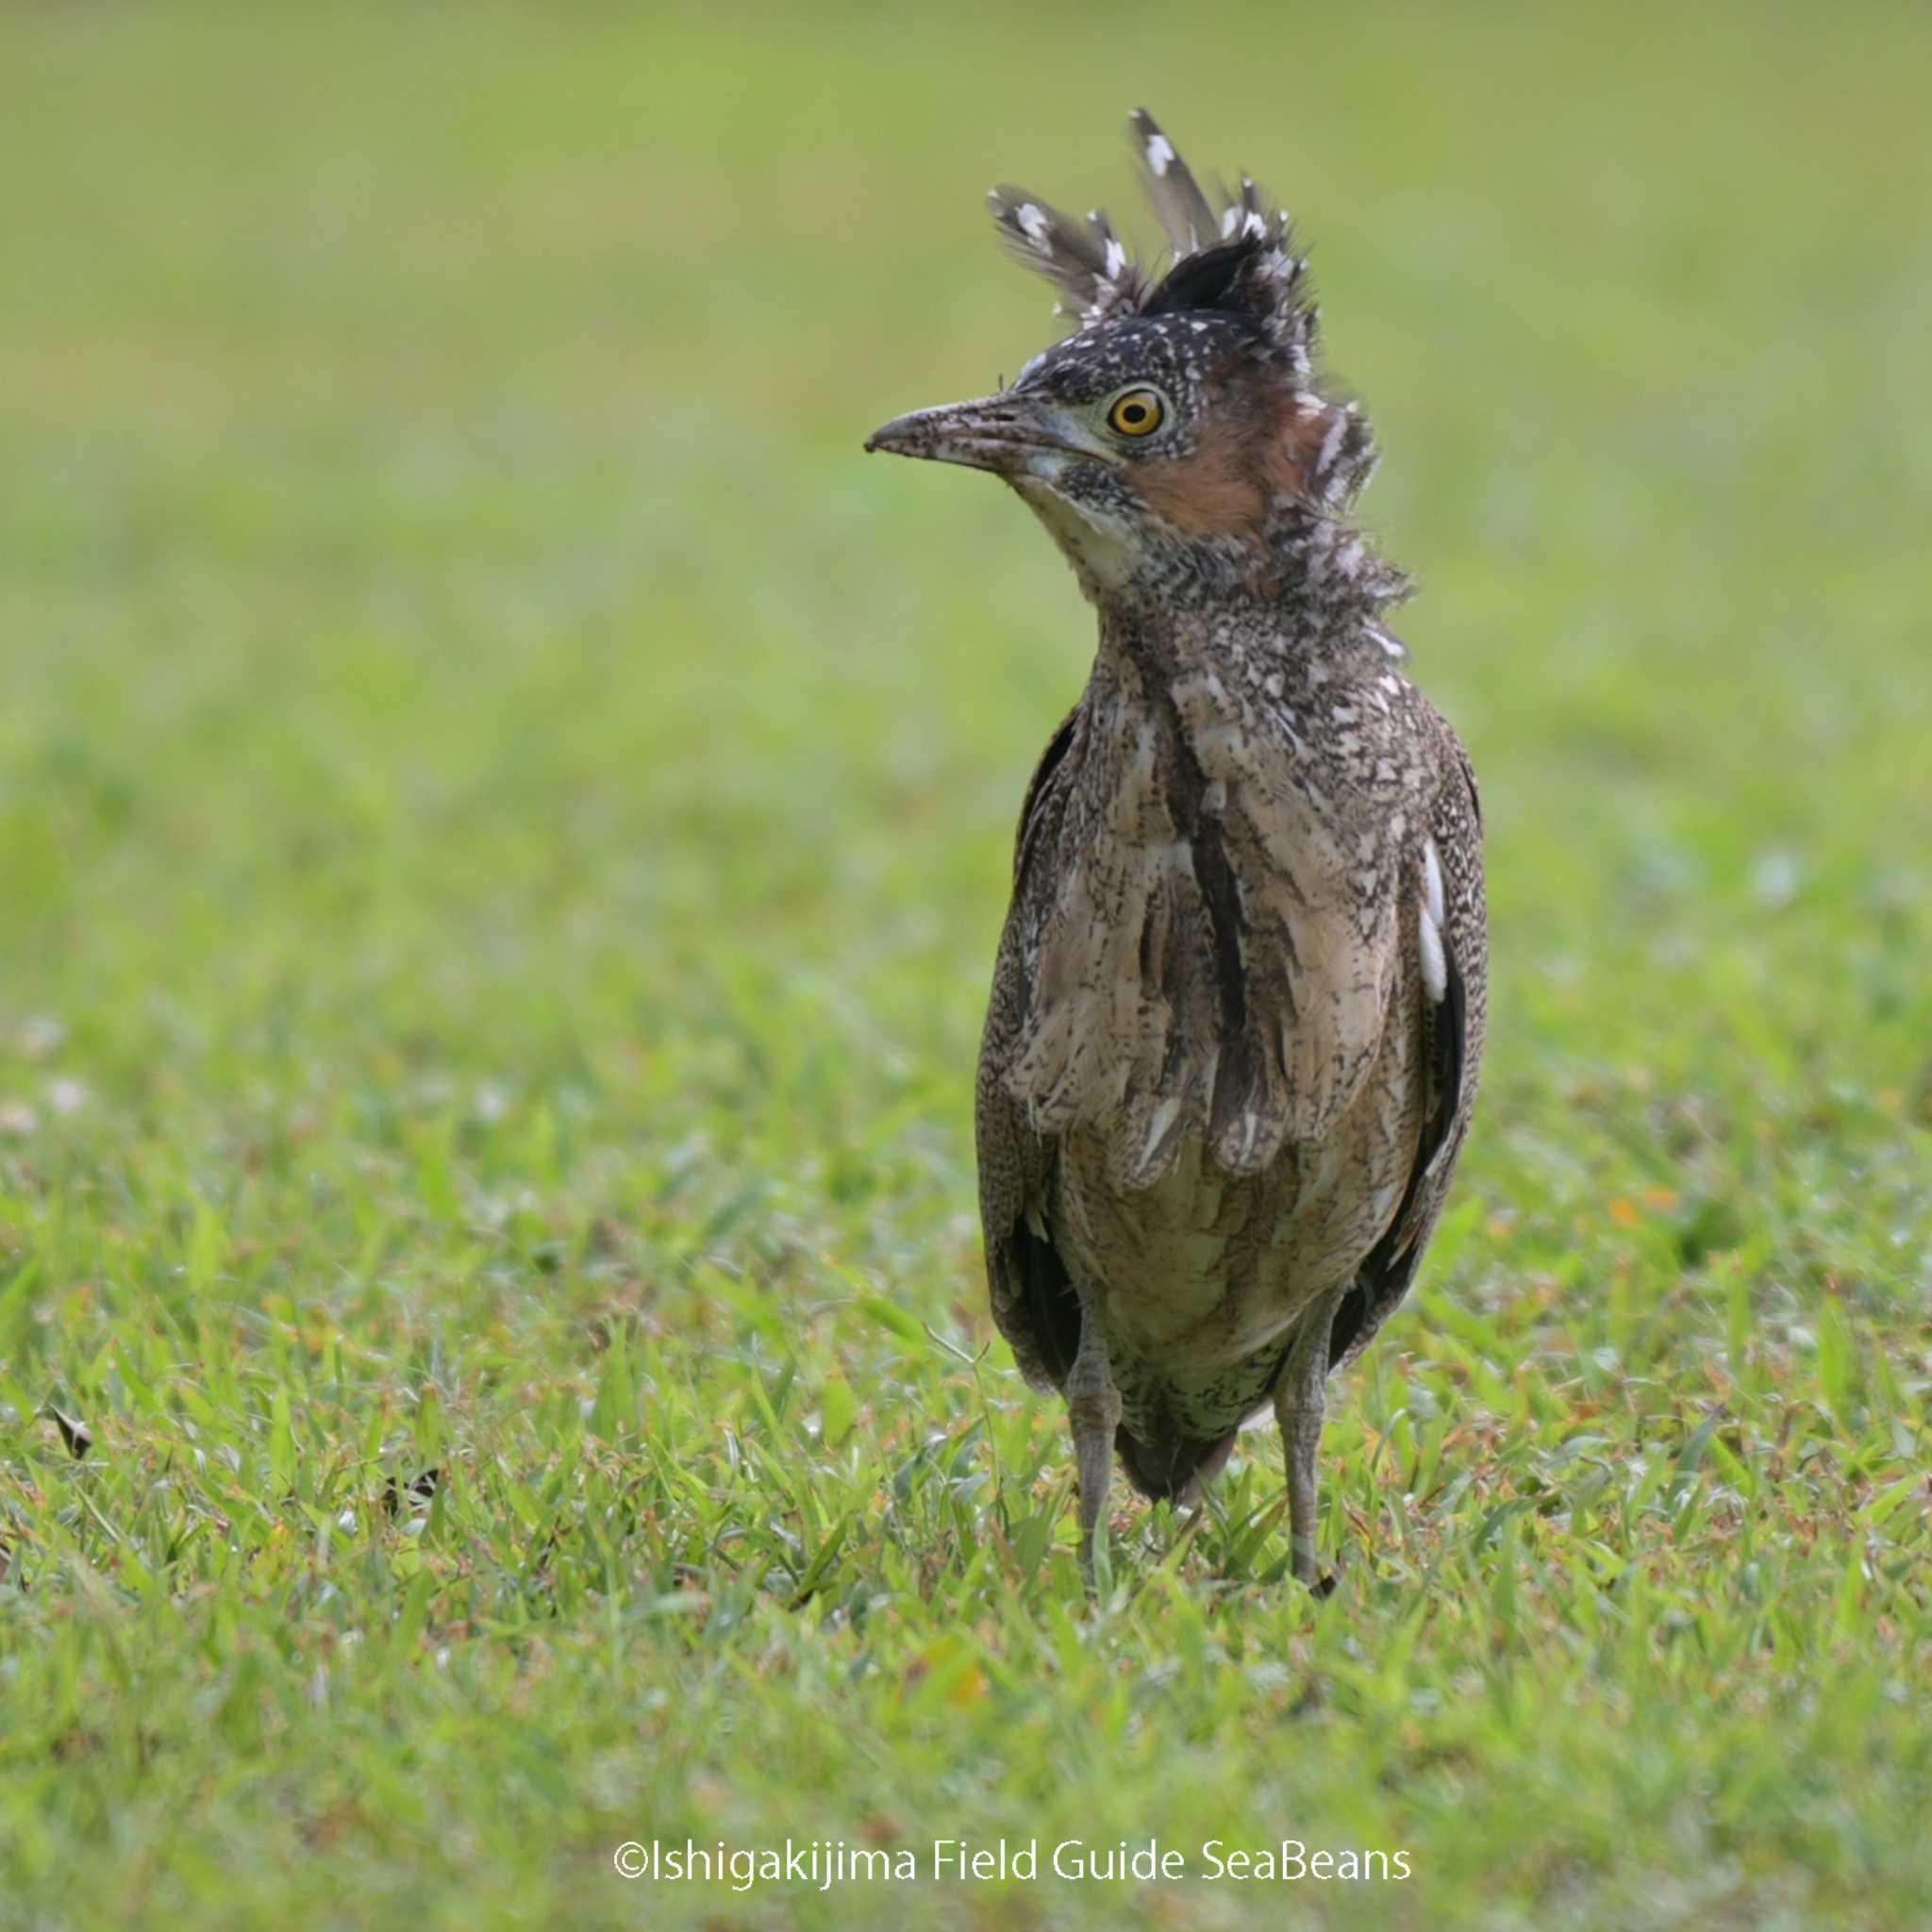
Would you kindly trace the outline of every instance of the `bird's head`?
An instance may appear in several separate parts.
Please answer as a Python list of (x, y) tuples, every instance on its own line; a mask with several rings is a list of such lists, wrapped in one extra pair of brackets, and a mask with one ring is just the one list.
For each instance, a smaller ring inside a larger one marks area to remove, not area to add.
[[(1323, 396), (1312, 377), (1318, 315), (1288, 222), (1246, 177), (1217, 214), (1158, 125), (1142, 110), (1129, 125), (1174, 258), (1158, 280), (1133, 263), (1102, 212), (1077, 222), (1013, 188), (994, 189), (989, 202), (1014, 253), (1055, 282), (1079, 329), (1028, 363), (1010, 386), (986, 398), (911, 412), (874, 431), (867, 448), (987, 470), (1011, 484), (1048, 526), (1097, 602), (1218, 576), (1258, 583), (1294, 567), (1312, 532), (1343, 515), (1374, 466), (1374, 445), (1357, 407)], [(1373, 560), (1356, 545), (1364, 593), (1374, 595)], [(1343, 546), (1317, 545), (1332, 560)]]

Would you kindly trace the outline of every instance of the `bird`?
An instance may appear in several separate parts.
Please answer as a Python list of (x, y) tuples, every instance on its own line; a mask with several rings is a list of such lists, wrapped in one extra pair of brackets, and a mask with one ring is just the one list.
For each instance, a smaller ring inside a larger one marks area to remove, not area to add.
[(1274, 1413), (1284, 1447), (1291, 1575), (1319, 1592), (1318, 1479), (1328, 1376), (1357, 1358), (1410, 1288), (1449, 1189), (1475, 1103), (1487, 1014), (1488, 955), (1481, 807), (1469, 753), (1407, 673), (1409, 652), (1389, 623), (1411, 582), (1370, 542), (1354, 512), (1378, 456), (1363, 407), (1323, 374), (1308, 263), (1291, 221), (1245, 174), (1212, 200), (1145, 109), (1129, 117), (1129, 136), (1169, 252), (1154, 268), (1131, 257), (1103, 210), (1079, 220), (1016, 188), (995, 187), (988, 204), (1010, 252), (1053, 281), (1073, 328), (991, 395), (897, 416), (865, 448), (989, 472), (1013, 489), (1058, 543), (1098, 618), (1095, 654), (1084, 691), (1038, 759), (1018, 821), (1010, 904), (998, 945), (974, 1093), (979, 1199), (991, 1313), (1028, 1384), (1065, 1398), (1077, 1481), (1079, 1559), (1091, 1589), (1116, 1455), (1134, 1490), (1198, 1507), (1243, 1426)]

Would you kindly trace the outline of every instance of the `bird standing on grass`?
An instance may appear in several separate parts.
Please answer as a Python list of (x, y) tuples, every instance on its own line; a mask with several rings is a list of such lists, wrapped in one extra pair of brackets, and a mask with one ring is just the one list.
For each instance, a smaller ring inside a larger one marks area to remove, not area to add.
[(1013, 486), (1060, 545), (1099, 616), (1098, 652), (1086, 691), (1041, 757), (1020, 814), (1012, 903), (998, 953), (976, 1087), (981, 1208), (993, 1313), (1029, 1382), (1065, 1393), (1077, 1465), (1082, 1560), (1090, 1574), (1116, 1449), (1132, 1484), (1148, 1496), (1190, 1499), (1224, 1463), (1241, 1424), (1272, 1404), (1285, 1441), (1293, 1574), (1316, 1584), (1317, 1467), (1327, 1374), (1358, 1354), (1407, 1290), (1442, 1204), (1473, 1106), (1483, 1039), (1487, 962), (1479, 807), (1471, 762), (1454, 732), (1409, 681), (1386, 615), (1407, 588), (1350, 521), (1375, 454), (1358, 406), (1325, 393), (1313, 367), (1318, 314), (1290, 225), (1245, 177), (1217, 213), (1158, 125), (1142, 111), (1129, 125), (1174, 260), (1158, 280), (1133, 263), (1102, 212), (1080, 223), (1009, 187), (992, 191), (991, 212), (1016, 255), (1055, 282), (1079, 326), (997, 395), (905, 415), (876, 431), (867, 448), (985, 469)]

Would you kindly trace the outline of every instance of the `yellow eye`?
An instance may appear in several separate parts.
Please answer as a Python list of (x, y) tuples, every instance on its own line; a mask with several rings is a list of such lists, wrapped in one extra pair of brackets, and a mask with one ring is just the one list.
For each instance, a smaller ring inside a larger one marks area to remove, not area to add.
[(1108, 412), (1107, 421), (1109, 427), (1121, 435), (1136, 438), (1147, 436), (1159, 427), (1164, 418), (1165, 406), (1158, 392), (1149, 388), (1138, 388), (1125, 391), (1114, 400)]

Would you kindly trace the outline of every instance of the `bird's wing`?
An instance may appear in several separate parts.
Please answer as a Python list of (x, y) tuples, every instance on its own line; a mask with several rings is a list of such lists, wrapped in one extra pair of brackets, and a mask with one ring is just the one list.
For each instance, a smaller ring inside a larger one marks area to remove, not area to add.
[(978, 1071), (975, 1113), (981, 1215), (992, 1313), (1028, 1381), (1041, 1388), (1063, 1387), (1078, 1345), (1081, 1315), (1069, 1274), (1048, 1233), (1048, 1205), (1058, 1138), (1034, 1130), (1007, 1080), (1028, 1008), (1024, 958), (1027, 923), (1037, 919), (1040, 854), (1051, 846), (1064, 805), (1060, 782), (1079, 731), (1078, 710), (1063, 721), (1038, 765), (1023, 806), (1015, 845), (1013, 900), (999, 947)]
[(1473, 770), (1460, 745), (1442, 724), (1449, 774), (1427, 837), (1418, 853), (1414, 890), (1423, 993), (1422, 1062), (1426, 1087), (1422, 1131), (1409, 1176), (1391, 1224), (1358, 1268), (1355, 1282), (1337, 1311), (1330, 1336), (1331, 1369), (1356, 1357), (1408, 1291), (1441, 1208), (1474, 1105), (1483, 1046), (1488, 963), (1479, 802)]
[(1168, 1174), (1187, 1139), (1205, 1141), (1226, 1174), (1245, 1177), (1270, 1169), (1287, 1144), (1323, 1144), (1360, 1091), (1380, 1052), (1404, 949), (1392, 891), (1362, 889), (1361, 873), (1400, 858), (1378, 839), (1364, 853), (1319, 810), (1272, 733), (1230, 722), (1219, 677), (1206, 672), (1173, 686), (1176, 730), (1096, 746), (1093, 756), (1112, 760), (1097, 791), (1106, 800), (1092, 836), (1061, 841), (1052, 901), (1043, 906), (1024, 1030), (1007, 1077), (1035, 1130), (1057, 1135), (1086, 1125), (1108, 1137), (1121, 1187), (1143, 1190)]

